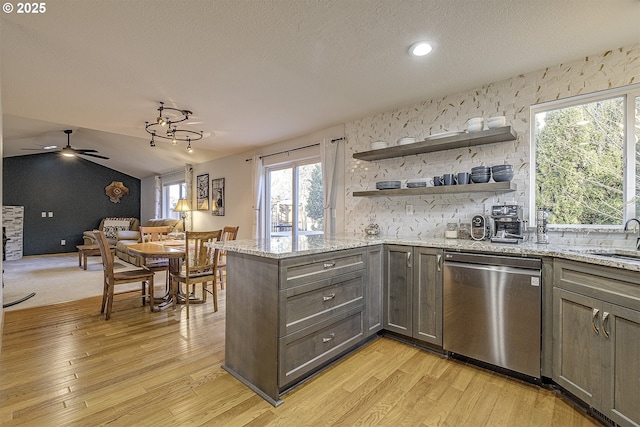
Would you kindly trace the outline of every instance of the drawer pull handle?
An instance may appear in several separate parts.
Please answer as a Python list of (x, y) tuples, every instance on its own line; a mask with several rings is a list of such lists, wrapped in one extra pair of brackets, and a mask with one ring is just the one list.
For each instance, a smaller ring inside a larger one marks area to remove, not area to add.
[(610, 313), (609, 313), (605, 311), (603, 314), (602, 327), (602, 332), (604, 337), (608, 339), (610, 336), (609, 332), (607, 332), (606, 327), (606, 326), (608, 322)]
[(596, 318), (598, 317), (599, 313), (599, 309), (595, 308), (593, 308), (592, 315), (592, 324), (591, 324), (593, 332), (597, 335), (599, 335), (600, 331), (597, 325), (596, 324)]
[(334, 292), (333, 294), (331, 294), (327, 296), (323, 296), (323, 301), (328, 301), (334, 299), (336, 295)]
[(335, 266), (335, 262), (325, 262), (323, 265), (324, 268), (331, 268)]
[(322, 341), (325, 343), (332, 341), (335, 337), (335, 333), (330, 333), (328, 337), (324, 337)]

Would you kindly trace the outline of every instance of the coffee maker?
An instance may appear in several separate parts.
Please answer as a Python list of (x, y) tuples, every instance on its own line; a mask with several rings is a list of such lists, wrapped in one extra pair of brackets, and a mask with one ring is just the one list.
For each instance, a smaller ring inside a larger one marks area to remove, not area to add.
[(493, 234), (491, 238), (491, 242), (504, 243), (518, 243), (523, 239), (525, 227), (523, 220), (523, 210), (522, 206), (516, 205), (508, 205), (496, 205), (492, 206), (491, 215), (493, 222)]

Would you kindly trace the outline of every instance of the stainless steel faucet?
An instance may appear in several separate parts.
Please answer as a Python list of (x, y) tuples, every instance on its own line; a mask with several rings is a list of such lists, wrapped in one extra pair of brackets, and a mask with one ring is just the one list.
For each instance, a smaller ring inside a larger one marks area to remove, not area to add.
[(628, 231), (628, 227), (631, 222), (635, 221), (638, 225), (638, 235), (636, 239), (636, 249), (640, 251), (640, 219), (636, 218), (631, 218), (625, 223), (624, 227), (624, 231)]

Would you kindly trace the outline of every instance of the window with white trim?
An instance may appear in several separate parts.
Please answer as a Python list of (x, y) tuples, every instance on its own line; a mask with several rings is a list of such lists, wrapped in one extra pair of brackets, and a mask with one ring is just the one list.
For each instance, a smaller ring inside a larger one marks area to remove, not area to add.
[(537, 105), (531, 107), (531, 139), (532, 143), (531, 206), (530, 218), (533, 224), (535, 210), (542, 207), (550, 209), (549, 223), (568, 227), (589, 225), (619, 228), (627, 220), (640, 214), (640, 153), (638, 141), (640, 134), (640, 84)]

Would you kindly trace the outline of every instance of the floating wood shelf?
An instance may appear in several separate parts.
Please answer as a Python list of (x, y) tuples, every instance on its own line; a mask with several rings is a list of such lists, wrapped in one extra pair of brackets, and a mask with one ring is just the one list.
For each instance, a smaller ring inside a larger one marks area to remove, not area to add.
[(411, 196), (434, 195), (461, 193), (503, 193), (517, 191), (517, 185), (512, 182), (496, 182), (494, 183), (473, 184), (461, 185), (439, 186), (432, 186), (417, 188), (394, 189), (382, 190), (358, 191), (353, 193), (353, 197), (370, 197), (393, 196)]
[(510, 126), (491, 129), (478, 132), (460, 134), (426, 140), (409, 144), (392, 146), (387, 148), (356, 153), (353, 154), (353, 158), (367, 161), (371, 161), (439, 151), (487, 144), (506, 141), (516, 140), (517, 136)]

